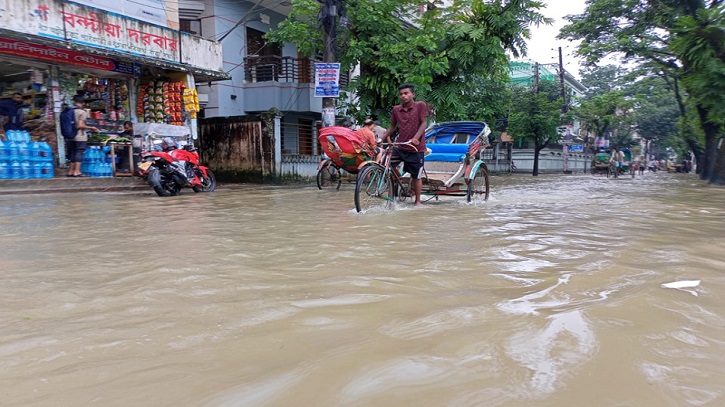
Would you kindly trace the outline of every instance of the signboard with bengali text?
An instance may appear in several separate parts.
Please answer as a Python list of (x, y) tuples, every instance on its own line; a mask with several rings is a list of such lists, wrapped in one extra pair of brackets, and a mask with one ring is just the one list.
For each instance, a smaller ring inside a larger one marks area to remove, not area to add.
[(577, 145), (568, 145), (568, 151), (571, 152), (583, 152), (583, 145), (579, 144), (575, 144)]
[(75, 2), (128, 17), (162, 26), (168, 27), (167, 19), (174, 16), (167, 16), (167, 10), (171, 11), (178, 8), (172, 4), (170, 9), (166, 0), (145, 0), (141, 1), (137, 0), (75, 0)]
[(7, 29), (54, 39), (65, 40), (88, 46), (106, 49), (118, 52), (175, 62), (180, 62), (180, 48), (178, 31), (134, 19), (121, 15), (93, 8), (80, 4), (58, 0), (19, 1), (9, 0), (0, 0), (0, 20)]
[(117, 72), (137, 76), (141, 76), (141, 65), (134, 63), (121, 62), (109, 58), (87, 54), (67, 49), (48, 46), (22, 41), (0, 37), (0, 54), (15, 55), (25, 57), (30, 57), (41, 60), (52, 62), (58, 62), (70, 65), (80, 66), (107, 71)]
[(340, 67), (340, 63), (315, 63), (315, 97), (332, 97), (334, 98), (339, 97), (340, 88), (339, 90)]

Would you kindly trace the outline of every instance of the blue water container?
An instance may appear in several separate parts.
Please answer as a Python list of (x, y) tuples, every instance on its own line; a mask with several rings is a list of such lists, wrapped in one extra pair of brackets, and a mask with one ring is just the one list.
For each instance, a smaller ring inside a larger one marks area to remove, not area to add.
[(8, 160), (11, 161), (19, 161), (20, 157), (19, 152), (19, 148), (18, 143), (13, 140), (11, 140), (6, 147), (6, 149), (8, 153)]
[(85, 174), (89, 174), (90, 176), (89, 166), (91, 162), (91, 158), (90, 157), (92, 149), (90, 148), (84, 151), (82, 158), (81, 167), (80, 171)]
[(16, 160), (14, 160), (10, 162), (9, 167), (9, 179), (20, 179), (21, 175), (20, 163)]
[(53, 157), (52, 148), (47, 142), (39, 142), (38, 151), (38, 157), (39, 157), (41, 161), (45, 162), (47, 161), (51, 162), (53, 161)]
[(43, 163), (35, 161), (30, 163), (31, 165), (31, 178), (41, 178), (42, 170), (41, 168)]
[(23, 179), (27, 179), (31, 178), (32, 174), (32, 168), (29, 161), (25, 160), (24, 160), (20, 162), (20, 178)]
[(23, 141), (27, 143), (30, 143), (31, 141), (31, 136), (29, 132), (27, 131), (22, 131), (21, 134), (22, 140), (20, 141)]
[(41, 162), (41, 169), (40, 167), (41, 174), (41, 178), (53, 178), (54, 176), (54, 167), (52, 161)]
[(19, 159), (22, 164), (22, 161), (27, 161), (29, 158), (28, 144), (23, 141), (21, 141), (17, 143), (18, 147), (18, 153)]
[(16, 141), (16, 131), (14, 130), (10, 130), (6, 132), (6, 137), (8, 141)]
[(28, 159), (32, 162), (37, 162), (41, 161), (40, 159), (39, 152), (40, 144), (37, 142), (30, 142), (28, 145), (28, 154), (30, 158)]
[(0, 162), (7, 159), (8, 154), (7, 153), (6, 146), (6, 142), (1, 139), (0, 140)]
[(0, 179), (8, 179), (10, 178), (9, 167), (8, 162), (4, 160), (0, 161)]

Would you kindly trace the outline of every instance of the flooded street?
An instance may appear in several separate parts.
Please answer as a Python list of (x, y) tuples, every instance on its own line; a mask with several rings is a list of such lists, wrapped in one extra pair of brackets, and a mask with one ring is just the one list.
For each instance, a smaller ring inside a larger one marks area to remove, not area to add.
[[(352, 184), (336, 192), (306, 188), (228, 189), (169, 198), (121, 193), (88, 193), (0, 196), (0, 406), (200, 406), (204, 407), (337, 406), (724, 406), (725, 398), (725, 189), (706, 186), (692, 174), (648, 174), (635, 180), (587, 176), (493, 177), (490, 201), (471, 204), (456, 198), (388, 211), (355, 214)], [(684, 287), (670, 289), (662, 284), (684, 281)]]

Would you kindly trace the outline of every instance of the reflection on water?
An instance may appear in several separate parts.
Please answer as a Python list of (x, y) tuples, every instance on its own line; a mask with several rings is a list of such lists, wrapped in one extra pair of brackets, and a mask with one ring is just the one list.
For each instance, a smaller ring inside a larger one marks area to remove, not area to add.
[[(422, 207), (354, 213), (352, 190), (320, 191), (313, 188), (222, 189), (212, 194), (189, 194), (167, 199), (118, 193), (0, 196), (0, 297), (3, 305), (0, 309), (0, 382), (3, 386), (3, 405), (24, 406), (311, 406), (581, 406), (725, 406), (725, 322), (722, 248), (725, 244), (725, 190), (705, 186), (690, 175), (648, 174), (641, 178), (612, 180), (593, 176), (494, 177), (490, 201), (467, 204), (458, 198), (430, 202)], [(662, 284), (700, 280), (698, 286), (674, 289)]]

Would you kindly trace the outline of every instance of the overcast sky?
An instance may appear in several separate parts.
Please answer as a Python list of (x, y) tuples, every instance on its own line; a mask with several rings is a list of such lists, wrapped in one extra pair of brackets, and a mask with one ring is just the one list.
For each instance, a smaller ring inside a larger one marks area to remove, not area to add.
[(532, 38), (528, 43), (528, 59), (534, 62), (538, 62), (542, 64), (554, 63), (558, 63), (558, 47), (563, 46), (563, 56), (564, 66), (566, 70), (578, 77), (579, 65), (574, 57), (566, 54), (573, 54), (574, 48), (569, 41), (555, 40), (560, 30), (567, 22), (562, 18), (566, 15), (575, 14), (580, 14), (584, 11), (585, 5), (585, 0), (545, 0), (548, 4), (543, 13), (546, 17), (554, 19), (553, 25), (536, 27), (532, 28)]

